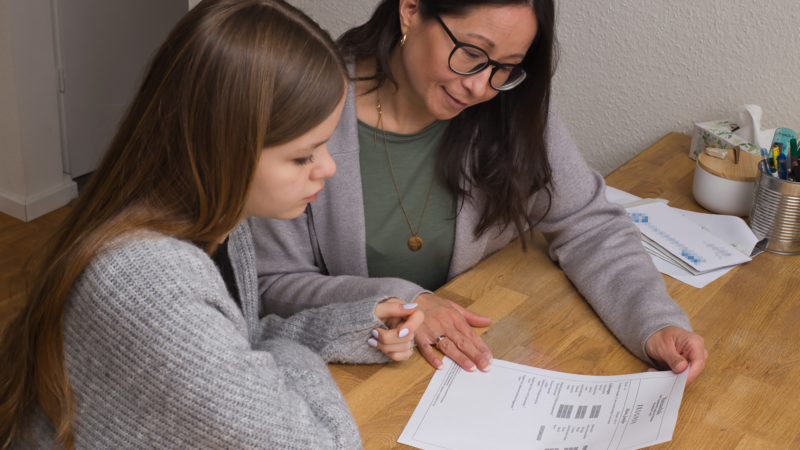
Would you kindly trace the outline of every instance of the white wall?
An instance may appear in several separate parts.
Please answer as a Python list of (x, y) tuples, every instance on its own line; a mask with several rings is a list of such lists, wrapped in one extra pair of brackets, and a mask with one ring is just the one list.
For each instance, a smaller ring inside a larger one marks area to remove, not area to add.
[(31, 220), (67, 204), (77, 193), (76, 184), (63, 173), (62, 166), (52, 14), (50, 2), (46, 0), (0, 0), (0, 99), (9, 101), (0, 102), (0, 205), (0, 211), (23, 220)]
[[(565, 121), (590, 165), (606, 175), (672, 130), (690, 135), (693, 123), (732, 117), (730, 113), (741, 104), (754, 103), (764, 107), (764, 128), (783, 126), (800, 130), (800, 60), (800, 0), (676, 0), (606, 0), (602, 1), (556, 0), (559, 8), (558, 34), (562, 50), (561, 64), (554, 82), (554, 91)], [(367, 19), (378, 0), (288, 0), (316, 20), (335, 37)]]
[(11, 52), (11, 33), (9, 27), (8, 12), (5, 0), (0, 0), (0, 163), (0, 192), (4, 192), (10, 195), (24, 196), (25, 191), (21, 149), (21, 141), (14, 76), (13, 63)]
[[(316, 21), (335, 38), (348, 29), (364, 22), (369, 18), (373, 8), (378, 2), (374, 0), (287, 0), (287, 2), (304, 11)], [(188, 0), (189, 10), (197, 5), (202, 0)]]
[(764, 128), (786, 127), (800, 131), (800, 60), (797, 53), (800, 48), (800, 3), (796, 0), (713, 0), (645, 1), (611, 0), (592, 2), (566, 0), (558, 2), (560, 16), (558, 33), (562, 46), (562, 59), (555, 82), (555, 93), (568, 126), (590, 164), (605, 175), (672, 130), (691, 134), (693, 123), (734, 117), (730, 113), (738, 106), (750, 103), (760, 104), (764, 110)]

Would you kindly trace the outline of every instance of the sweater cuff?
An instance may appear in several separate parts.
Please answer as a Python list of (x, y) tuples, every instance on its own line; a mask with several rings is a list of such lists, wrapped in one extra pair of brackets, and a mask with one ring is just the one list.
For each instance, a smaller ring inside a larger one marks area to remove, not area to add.
[(660, 363), (652, 359), (647, 353), (646, 348), (646, 344), (652, 335), (665, 328), (671, 326), (677, 327), (693, 333), (693, 330), (689, 323), (688, 319), (686, 320), (676, 320), (672, 322), (663, 322), (657, 325), (652, 326), (642, 330), (642, 334), (644, 338), (641, 342), (641, 354), (635, 355), (655, 368), (661, 370), (670, 370), (670, 368), (662, 366)]
[(383, 279), (386, 280), (392, 280), (385, 285), (389, 288), (381, 293), (390, 293), (386, 298), (398, 298), (407, 303), (413, 303), (419, 295), (427, 293), (433, 294), (433, 292), (425, 289), (417, 284), (401, 279)]
[(334, 328), (339, 330), (336, 334), (329, 336), (329, 343), (321, 349), (320, 354), (325, 361), (341, 363), (360, 364), (385, 363), (393, 361), (380, 350), (370, 346), (367, 342), (372, 336), (372, 330), (378, 328), (387, 329), (383, 322), (374, 315), (377, 304), (394, 296), (387, 295), (367, 298), (359, 301), (341, 304), (332, 305), (330, 318)]

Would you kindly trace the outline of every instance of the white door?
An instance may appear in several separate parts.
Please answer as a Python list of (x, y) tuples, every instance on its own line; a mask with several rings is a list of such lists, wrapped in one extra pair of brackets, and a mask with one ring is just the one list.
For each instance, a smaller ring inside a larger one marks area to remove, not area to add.
[(145, 66), (174, 26), (188, 10), (187, 0), (52, 0), (56, 19), (58, 62), (61, 67), (60, 73), (62, 141), (64, 149), (64, 170), (75, 178), (93, 171), (103, 156), (121, 117), (142, 79)]

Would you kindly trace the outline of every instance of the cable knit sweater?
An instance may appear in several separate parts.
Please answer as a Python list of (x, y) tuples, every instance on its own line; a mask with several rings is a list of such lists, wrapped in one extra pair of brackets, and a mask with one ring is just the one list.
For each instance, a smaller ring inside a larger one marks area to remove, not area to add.
[[(77, 405), (73, 426), (77, 448), (158, 448), (341, 449), (361, 448), (359, 433), (346, 404), (324, 362), (371, 363), (388, 362), (386, 355), (366, 345), (372, 329), (383, 326), (373, 313), (380, 297), (304, 311), (287, 319), (274, 316), (257, 318), (258, 288), (250, 226), (244, 223), (230, 235), (229, 250), (242, 301), (242, 310), (233, 302), (213, 261), (193, 244), (154, 233), (140, 233), (115, 243), (94, 259), (72, 287), (64, 317), (64, 340), (67, 371)], [(53, 448), (54, 426), (38, 407), (31, 414), (26, 441), (16, 442), (16, 448)]]

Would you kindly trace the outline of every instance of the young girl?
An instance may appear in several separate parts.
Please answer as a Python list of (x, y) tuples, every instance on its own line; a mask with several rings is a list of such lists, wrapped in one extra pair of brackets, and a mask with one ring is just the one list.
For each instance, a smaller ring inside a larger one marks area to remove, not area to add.
[[(259, 317), (257, 272), (249, 225), (242, 220), (251, 216), (291, 219), (301, 214), (336, 170), (325, 146), (341, 116), (346, 90), (346, 70), (329, 37), (303, 14), (279, 0), (204, 0), (175, 27), (155, 58), (104, 159), (83, 196), (47, 249), (21, 314), (13, 320), (0, 344), (0, 448), (194, 448), (360, 448), (359, 432), (324, 362), (376, 363), (408, 358), (415, 330), (424, 317), (400, 300), (377, 297), (305, 311), (287, 319), (274, 316)], [(386, 330), (383, 320), (401, 321), (395, 330)]]

